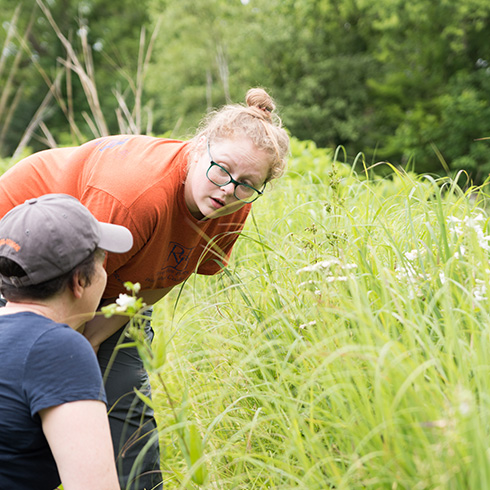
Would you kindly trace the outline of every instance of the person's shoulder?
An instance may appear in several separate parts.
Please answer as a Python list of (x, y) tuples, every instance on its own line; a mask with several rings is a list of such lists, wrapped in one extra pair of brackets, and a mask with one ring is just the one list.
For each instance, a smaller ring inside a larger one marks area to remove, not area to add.
[(80, 353), (92, 351), (90, 343), (82, 334), (76, 331), (67, 324), (54, 322), (54, 321), (38, 315), (37, 318), (26, 318), (31, 325), (31, 329), (35, 330), (35, 341), (33, 342), (32, 351), (43, 352), (61, 353), (64, 355), (70, 355), (71, 351)]
[(32, 366), (38, 366), (41, 371), (44, 369), (47, 373), (52, 368), (54, 364), (63, 366), (65, 370), (73, 369), (77, 370), (77, 366), (84, 366), (85, 373), (95, 371), (96, 378), (100, 373), (95, 353), (89, 341), (81, 333), (74, 330), (69, 326), (61, 323), (53, 322), (45, 328), (42, 334), (38, 335), (31, 347), (26, 361)]
[(58, 329), (61, 325), (70, 328), (66, 325), (57, 323), (50, 319), (40, 314), (30, 311), (20, 311), (12, 313), (6, 308), (2, 308), (0, 315), (0, 321), (2, 324), (11, 326), (19, 332), (38, 332), (42, 335), (45, 331), (55, 325)]
[(177, 148), (188, 144), (185, 141), (148, 135), (122, 135), (115, 135), (98, 138), (84, 143), (80, 148), (95, 150), (98, 152), (105, 152), (108, 150), (123, 150), (127, 151), (130, 148), (141, 148), (146, 150), (155, 147), (172, 147)]
[(66, 346), (68, 345), (67, 343), (73, 344), (81, 346), (86, 344), (90, 345), (89, 341), (79, 332), (76, 331), (67, 324), (61, 323), (52, 322), (47, 325), (47, 327), (43, 333), (40, 337), (45, 341), (47, 341)]

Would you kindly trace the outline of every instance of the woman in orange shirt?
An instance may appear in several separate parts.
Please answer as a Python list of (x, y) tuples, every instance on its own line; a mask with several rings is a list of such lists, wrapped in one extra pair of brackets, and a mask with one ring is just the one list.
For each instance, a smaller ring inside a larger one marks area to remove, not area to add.
[[(108, 281), (103, 297), (105, 303), (113, 302), (119, 293), (125, 292), (124, 281), (140, 282), (142, 297), (147, 304), (153, 304), (192, 274), (216, 274), (224, 267), (251, 208), (251, 203), (262, 195), (267, 183), (283, 174), (290, 140), (275, 112), (274, 102), (263, 89), (251, 89), (247, 94), (246, 105), (227, 105), (205, 118), (195, 137), (187, 142), (142, 136), (112, 136), (91, 141), (79, 147), (47, 150), (32, 155), (17, 164), (0, 178), (0, 217), (13, 207), (27, 199), (49, 193), (66, 193), (77, 198), (100, 220), (125, 226), (133, 233), (134, 246), (128, 253), (109, 256), (106, 266)], [(129, 349), (123, 349), (118, 352), (106, 383), (108, 401), (115, 404), (110, 413), (111, 428), (122, 487), (128, 486), (127, 478), (136, 458), (145, 446), (146, 458), (139, 471), (139, 475), (159, 467), (158, 443), (153, 415), (134, 395), (133, 387), (141, 388), (146, 382), (138, 355)], [(98, 317), (86, 324), (84, 333), (98, 353), (99, 361), (104, 371), (124, 327), (124, 317)], [(153, 487), (156, 480), (142, 475), (130, 488)], [(138, 442), (128, 445), (129, 438)], [(153, 336), (148, 325), (148, 336)]]

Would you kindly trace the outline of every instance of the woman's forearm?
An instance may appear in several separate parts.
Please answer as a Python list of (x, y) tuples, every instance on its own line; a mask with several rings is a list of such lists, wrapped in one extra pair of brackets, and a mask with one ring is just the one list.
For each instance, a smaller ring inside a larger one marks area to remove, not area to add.
[[(82, 331), (84, 336), (88, 339), (96, 352), (97, 352), (101, 343), (107, 339), (125, 325), (128, 321), (128, 317), (124, 315), (114, 315), (109, 318), (107, 318), (99, 312), (98, 312), (94, 318), (86, 323)], [(142, 291), (138, 295), (143, 298), (144, 303), (148, 305), (152, 305), (162, 298), (172, 290), (172, 287), (159, 289)], [(106, 299), (103, 304), (106, 305), (114, 302), (116, 299)]]
[(107, 319), (102, 313), (98, 312), (94, 318), (85, 324), (83, 331), (83, 335), (89, 340), (96, 353), (101, 343), (107, 339), (125, 325), (128, 321), (128, 317), (123, 315), (115, 315)]

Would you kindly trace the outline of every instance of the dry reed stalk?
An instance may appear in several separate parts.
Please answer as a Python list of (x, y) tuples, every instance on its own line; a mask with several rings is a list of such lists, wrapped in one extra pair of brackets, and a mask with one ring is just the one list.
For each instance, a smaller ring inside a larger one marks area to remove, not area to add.
[[(3, 124), (1, 125), (0, 136), (0, 151), (3, 146), (7, 132), (9, 128), (14, 115), (17, 108), (20, 102), (24, 87), (24, 83), (21, 83), (17, 89), (13, 99), (9, 104), (8, 110), (6, 111), (6, 115), (3, 120)], [(0, 111), (0, 116), (4, 116), (3, 115)]]
[[(86, 65), (84, 67), (68, 39), (64, 36), (51, 14), (49, 8), (44, 4), (43, 0), (35, 0), (43, 12), (58, 38), (66, 49), (68, 56), (68, 60), (59, 59), (60, 63), (74, 71), (78, 76), (90, 107), (93, 118), (93, 122), (89, 125), (95, 137), (106, 136), (110, 134), (99, 102), (97, 90), (94, 77), (93, 62), (90, 54), (91, 52), (87, 42), (86, 34), (86, 30), (80, 29), (80, 35), (82, 43), (82, 48), (86, 57)], [(86, 113), (85, 115), (86, 120), (91, 118)]]
[(7, 49), (12, 39), (15, 35), (17, 23), (21, 5), (18, 5), (13, 15), (7, 31), (7, 35), (5, 40), (3, 44), (3, 48), (0, 54), (0, 78), (5, 68), (8, 50)]
[[(150, 133), (152, 128), (152, 123), (151, 106), (142, 107), (142, 96), (146, 74), (148, 70), (151, 57), (155, 41), (158, 34), (161, 22), (161, 16), (157, 22), (153, 30), (151, 38), (145, 51), (146, 35), (146, 31), (144, 27), (141, 29), (136, 77), (136, 80), (125, 70), (116, 65), (113, 59), (103, 52), (105, 59), (109, 65), (118, 70), (128, 84), (128, 89), (134, 96), (134, 105), (130, 113), (132, 117), (128, 118), (127, 111), (129, 108), (126, 102), (121, 106), (121, 101), (125, 101), (125, 98), (127, 90), (122, 92), (114, 88), (113, 92), (120, 106), (116, 113), (118, 120), (119, 127), (121, 132), (131, 131), (135, 134), (141, 134), (142, 130), (142, 114), (145, 110), (147, 117), (146, 134)], [(127, 120), (125, 123), (121, 117), (125, 114)]]
[(71, 131), (75, 134), (80, 142), (84, 139), (74, 120), (69, 117), (69, 113), (64, 100), (59, 89), (59, 86), (53, 82), (37, 60), (25, 39), (23, 37), (17, 36), (17, 38), (21, 44), (23, 49), (29, 56), (31, 61), (38, 71), (48, 87), (68, 121), (69, 122)]
[(39, 125), (40, 129), (41, 129), (45, 136), (45, 138), (39, 138), (39, 140), (51, 148), (55, 148), (58, 146), (52, 134), (47, 126), (44, 121), (41, 121)]
[[(0, 122), (2, 122), (0, 133), (0, 151), (4, 141), (22, 94), (23, 83), (16, 89), (13, 97), (11, 96), (14, 89), (15, 82), (14, 78), (18, 71), (23, 52), (18, 48), (12, 64), (9, 69), (7, 78), (1, 92), (0, 101)], [(0, 58), (0, 76), (1, 78), (7, 64), (8, 52), (8, 48), (12, 40), (16, 35), (17, 27), (17, 23), (20, 11), (20, 4), (16, 9), (12, 17), (3, 46)], [(24, 35), (25, 40), (31, 31), (33, 20), (32, 15), (30, 21)]]
[(53, 98), (56, 90), (51, 88), (56, 87), (59, 85), (62, 72), (58, 72), (57, 77), (34, 115), (25, 131), (23, 136), (20, 141), (12, 157), (14, 159), (18, 157), (22, 152), (28, 144), (32, 137), (35, 131), (39, 126), (42, 121), (47, 109)]

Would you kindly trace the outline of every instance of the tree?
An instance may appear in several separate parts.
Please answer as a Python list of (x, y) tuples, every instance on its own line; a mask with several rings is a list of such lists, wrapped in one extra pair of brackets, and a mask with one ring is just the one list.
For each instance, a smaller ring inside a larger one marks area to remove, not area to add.
[(445, 164), (455, 171), (461, 168), (471, 171), (477, 179), (482, 175), (482, 165), (489, 166), (484, 149), (487, 143), (474, 141), (490, 134), (489, 111), (489, 72), (487, 66), (490, 55), (487, 43), (481, 41), (490, 37), (490, 5), (485, 0), (471, 0), (464, 2), (453, 0), (442, 0), (437, 2), (388, 0), (371, 6), (368, 15), (377, 22), (372, 23), (378, 32), (376, 46), (372, 45), (370, 50), (385, 66), (381, 79), (369, 81), (375, 98), (377, 139), (381, 144), (378, 153), (387, 159), (403, 162), (413, 159), (417, 171), (444, 171), (439, 159), (444, 157)]
[(270, 90), (279, 104), (285, 124), (293, 134), (301, 138), (315, 140), (319, 145), (328, 146), (362, 144), (371, 124), (372, 114), (367, 79), (377, 71), (375, 61), (366, 51), (366, 44), (358, 27), (362, 22), (362, 14), (351, 1), (340, 2), (333, 0), (252, 0), (248, 2), (216, 0), (185, 0), (178, 2), (156, 0), (152, 5), (153, 11), (163, 16), (162, 36), (156, 49), (152, 90), (161, 94), (158, 112), (160, 123), (171, 128), (187, 128), (196, 124), (206, 110), (231, 100), (241, 101), (247, 89), (253, 86), (263, 86)]
[[(22, 60), (15, 74), (16, 84), (20, 85), (23, 80), (24, 91), (0, 154), (11, 154), (33, 118), (38, 117), (38, 127), (41, 122), (45, 123), (43, 134), (39, 131), (32, 133), (40, 142), (32, 144), (36, 150), (54, 143), (78, 143), (100, 133), (79, 73), (73, 71), (73, 60), (68, 56), (66, 46), (60, 40), (59, 33), (67, 39), (85, 71), (92, 74), (96, 94), (109, 132), (119, 132), (116, 110), (120, 105), (113, 91), (117, 89), (131, 99), (131, 94), (125, 94), (131, 85), (131, 79), (138, 70), (138, 59), (141, 28), (147, 21), (146, 0), (122, 0), (116, 3), (108, 3), (103, 0), (60, 0), (48, 3), (42, 0), (30, 1), (20, 12), (16, 25), (16, 35), (9, 42), (10, 58), (22, 51)], [(16, 3), (11, 0), (0, 0), (1, 20), (6, 20), (7, 30)], [(29, 25), (30, 18), (33, 22), (28, 35), (23, 42), (22, 37)]]

